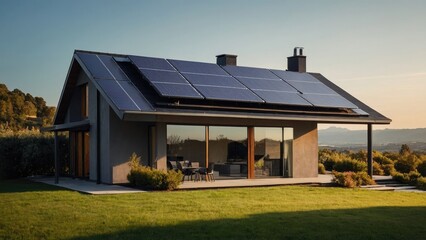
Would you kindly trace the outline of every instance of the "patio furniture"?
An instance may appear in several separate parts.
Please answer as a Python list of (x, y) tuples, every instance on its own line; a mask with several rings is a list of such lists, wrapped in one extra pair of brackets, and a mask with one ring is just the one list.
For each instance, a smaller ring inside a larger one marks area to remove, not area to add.
[(208, 168), (201, 167), (198, 171), (199, 180), (202, 180), (203, 175), (206, 182), (209, 181), (215, 181), (214, 172), (213, 168)]
[(193, 175), (197, 174), (196, 173), (195, 168), (189, 167), (183, 167), (181, 163), (182, 162), (176, 161), (177, 166), (178, 170), (182, 172), (184, 175), (182, 180), (185, 181), (185, 177), (188, 177), (188, 180), (193, 180)]

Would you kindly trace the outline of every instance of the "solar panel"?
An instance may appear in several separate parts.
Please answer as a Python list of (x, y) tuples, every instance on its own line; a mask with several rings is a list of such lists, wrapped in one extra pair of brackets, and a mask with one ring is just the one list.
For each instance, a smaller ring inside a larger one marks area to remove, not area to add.
[(128, 81), (120, 81), (120, 84), (122, 88), (126, 91), (129, 97), (130, 97), (140, 110), (145, 111), (150, 111), (152, 110), (152, 106), (151, 105), (146, 99), (143, 95), (132, 82)]
[(276, 79), (280, 79), (270, 71), (268, 69), (254, 68), (249, 67), (229, 66), (223, 66), (221, 67), (231, 75), (235, 77), (244, 77), (255, 78)]
[(343, 108), (358, 108), (357, 106), (343, 97), (339, 95), (332, 95), (312, 94), (303, 94), (302, 97), (304, 98), (315, 106), (320, 107), (324, 107)]
[(94, 79), (114, 79), (114, 77), (113, 77), (97, 55), (88, 53), (76, 52), (76, 54), (78, 57), (83, 63)]
[(286, 81), (303, 81), (310, 82), (321, 83), (320, 81), (311, 75), (307, 73), (302, 73), (289, 71), (277, 70), (269, 70), (280, 78)]
[(112, 56), (106, 55), (97, 55), (101, 61), (105, 68), (106, 67), (107, 68), (109, 73), (113, 76), (113, 79), (118, 80), (129, 80), (125, 73), (123, 72), (116, 62)]
[(160, 94), (163, 96), (169, 97), (186, 98), (203, 99), (203, 95), (202, 97), (191, 85), (187, 84), (166, 83), (157, 82), (153, 82), (152, 84), (158, 92)]
[(179, 83), (188, 84), (188, 83), (178, 72), (172, 71), (153, 70), (149, 69), (139, 69), (139, 70), (151, 83), (154, 82), (162, 82), (175, 83)]
[(228, 75), (221, 67), (216, 64), (207, 63), (195, 62), (176, 60), (168, 60), (179, 72), (184, 73), (182, 72), (191, 73), (209, 74), (216, 75), (222, 75), (226, 76)]
[(290, 92), (273, 91), (267, 90), (254, 90), (256, 94), (266, 101), (267, 103), (280, 104), (291, 105), (312, 106), (309, 102), (302, 98), (298, 93)]
[(291, 86), (285, 82), (280, 79), (276, 80), (266, 79), (253, 78), (249, 78), (237, 77), (238, 80), (250, 89), (253, 90), (272, 90), (279, 91), (292, 92), (297, 93), (297, 90), (296, 90)]
[(230, 88), (222, 87), (208, 86), (204, 86), (196, 85), (197, 90), (201, 93), (207, 98), (205, 99), (216, 100), (233, 101), (252, 102), (256, 102), (260, 103), (265, 102), (257, 96), (252, 92), (249, 90), (245, 88)]
[(128, 56), (128, 58), (132, 61), (134, 65), (140, 69), (140, 68), (153, 69), (167, 70), (171, 71), (175, 71), (175, 70), (165, 59), (159, 58), (146, 57), (134, 56)]
[(238, 81), (234, 78), (228, 75), (229, 76), (210, 75), (194, 74), (186, 73), (182, 73), (182, 74), (189, 82), (195, 86), (196, 85), (218, 86), (224, 87), (245, 88), (245, 86), (243, 85)]
[(97, 82), (106, 94), (117, 107), (120, 110), (130, 110), (137, 111), (142, 109), (130, 98), (129, 94), (125, 91), (123, 89), (116, 80), (98, 80)]
[(304, 94), (308, 93), (317, 94), (332, 94), (337, 95), (337, 93), (325, 85), (319, 82), (317, 83), (312, 82), (292, 81), (288, 81), (288, 83), (292, 85), (295, 88)]

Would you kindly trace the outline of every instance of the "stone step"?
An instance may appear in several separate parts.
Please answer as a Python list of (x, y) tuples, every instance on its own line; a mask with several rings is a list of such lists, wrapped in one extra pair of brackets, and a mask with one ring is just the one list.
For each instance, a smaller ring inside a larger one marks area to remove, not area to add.
[(389, 184), (400, 183), (400, 182), (393, 180), (376, 180), (374, 181), (378, 184)]
[(364, 186), (364, 189), (372, 190), (383, 191), (391, 191), (408, 190), (412, 190), (417, 189), (415, 188), (417, 187), (408, 185), (396, 187), (392, 187), (380, 185), (379, 186), (375, 185), (366, 185), (368, 186)]

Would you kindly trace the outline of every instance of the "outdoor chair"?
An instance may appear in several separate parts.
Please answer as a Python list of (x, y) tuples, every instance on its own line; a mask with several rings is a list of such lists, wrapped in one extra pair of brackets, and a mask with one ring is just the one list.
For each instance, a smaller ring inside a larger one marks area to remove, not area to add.
[(201, 167), (203, 168), (199, 168), (198, 172), (200, 177), (200, 179), (201, 181), (203, 176), (204, 178), (204, 180), (207, 181), (215, 181), (213, 168), (207, 168)]
[(185, 181), (185, 177), (188, 177), (188, 180), (193, 180), (192, 176), (196, 174), (196, 172), (192, 169), (183, 168), (182, 164), (178, 161), (176, 161), (177, 165), (177, 169), (182, 172), (184, 176), (183, 177), (182, 181)]

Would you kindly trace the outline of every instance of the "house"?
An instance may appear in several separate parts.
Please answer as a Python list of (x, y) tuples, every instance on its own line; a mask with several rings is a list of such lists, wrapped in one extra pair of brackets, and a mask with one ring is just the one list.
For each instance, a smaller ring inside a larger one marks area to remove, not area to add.
[(237, 56), (225, 54), (216, 56), (217, 63), (208, 63), (75, 50), (60, 99), (52, 128), (56, 137), (58, 132), (69, 132), (71, 174), (94, 181), (112, 184), (126, 182), (129, 169), (127, 160), (133, 152), (141, 156), (142, 164), (165, 170), (173, 166), (176, 162), (188, 160), (202, 167), (210, 167), (218, 179), (282, 177), (316, 177), (318, 160), (318, 123), (367, 124), (368, 128), (369, 172), (372, 173), (371, 124), (388, 124), (392, 121), (366, 105), (337, 86), (320, 74), (306, 72), (306, 59), (301, 48), (295, 48), (293, 56), (288, 57), (288, 68), (279, 70), (237, 66)]

